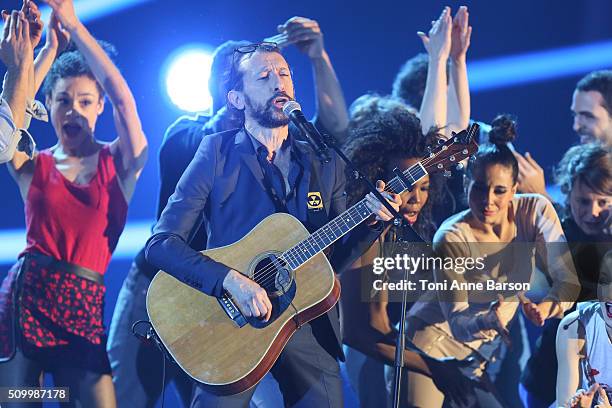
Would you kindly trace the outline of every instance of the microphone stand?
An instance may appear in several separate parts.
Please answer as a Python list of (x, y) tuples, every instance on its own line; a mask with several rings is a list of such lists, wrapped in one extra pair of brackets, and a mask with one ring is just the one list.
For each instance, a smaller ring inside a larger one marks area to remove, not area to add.
[[(394, 217), (394, 224), (402, 226), (401, 242), (426, 242), (409, 224), (404, 223), (401, 216), (384, 198), (372, 183), (371, 181), (366, 178), (336, 145), (332, 137), (328, 135), (321, 135), (315, 128), (315, 132), (309, 136), (313, 138), (321, 138), (314, 144), (332, 148), (346, 164), (347, 168), (353, 175), (356, 180), (362, 180), (379, 201), (389, 210)], [(400, 408), (401, 381), (404, 362), (404, 351), (406, 342), (405, 337), (405, 324), (407, 309), (407, 288), (404, 288), (402, 295), (401, 315), (398, 335), (396, 341), (396, 348), (394, 365), (395, 369), (395, 374), (393, 390), (393, 408)], [(408, 269), (404, 267), (404, 277), (406, 283), (408, 280)]]
[(323, 138), (314, 125), (306, 120), (304, 129), (300, 128), (302, 134), (314, 150), (322, 163), (327, 163), (331, 161), (331, 158), (328, 151), (328, 146), (323, 140)]
[[(394, 365), (395, 371), (393, 389), (393, 408), (400, 408), (401, 383), (404, 363), (404, 353), (406, 342), (406, 327), (405, 323), (406, 319), (408, 300), (408, 289), (406, 286), (402, 291), (402, 300), (398, 334), (396, 340), (396, 345)], [(402, 221), (395, 223), (395, 228), (399, 229), (399, 233), (394, 234), (396, 235), (395, 243), (401, 243), (400, 248), (407, 248), (406, 244), (418, 242), (425, 243), (425, 240), (408, 224)], [(409, 269), (405, 266), (403, 276), (404, 282), (408, 282), (409, 274)]]

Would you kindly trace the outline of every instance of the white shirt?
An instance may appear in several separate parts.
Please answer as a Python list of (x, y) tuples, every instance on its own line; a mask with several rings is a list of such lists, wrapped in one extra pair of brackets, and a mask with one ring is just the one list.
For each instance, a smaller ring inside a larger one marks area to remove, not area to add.
[[(535, 267), (536, 256), (539, 256), (552, 279), (552, 286), (549, 290), (545, 299), (559, 302), (563, 310), (569, 309), (574, 303), (568, 300), (575, 298), (579, 284), (573, 263), (560, 222), (552, 204), (542, 196), (534, 194), (517, 194), (512, 201), (512, 209), (517, 229), (515, 237), (511, 244), (498, 244), (518, 253), (513, 263), (507, 269), (494, 262), (496, 258), (491, 256), (491, 269), (468, 271), (463, 275), (449, 271), (440, 271), (443, 276), (448, 275), (448, 280), (459, 279), (464, 276), (465, 280), (473, 282), (483, 282), (490, 279), (500, 282), (528, 282)], [(426, 292), (410, 310), (408, 315), (417, 317), (425, 322), (436, 326), (475, 350), (487, 359), (494, 354), (500, 343), (499, 335), (493, 330), (480, 330), (476, 326), (478, 316), (486, 314), (490, 304), (474, 302), (479, 293), (455, 290), (446, 299), (438, 301), (436, 292)], [(482, 251), (490, 252), (497, 245), (478, 243), (466, 219), (470, 210), (466, 210), (448, 218), (436, 232), (434, 239), (434, 248), (440, 253), (455, 258), (459, 257), (475, 259), (482, 256)], [(504, 315), (514, 316), (519, 306), (518, 297), (514, 296), (505, 300), (500, 309)], [(520, 244), (534, 243), (534, 247)]]
[[(593, 378), (601, 385), (605, 387), (608, 392), (612, 391), (612, 342), (607, 334), (606, 325), (601, 313), (606, 313), (601, 308), (601, 304), (597, 302), (590, 305), (588, 322), (586, 322), (585, 332), (586, 352), (590, 368), (594, 370), (592, 373)], [(582, 388), (587, 389), (589, 386), (589, 379), (584, 370), (585, 367), (581, 364)]]
[(12, 112), (8, 103), (2, 98), (0, 98), (0, 163), (4, 163), (9, 161), (12, 159), (21, 136), (21, 131), (14, 125)]

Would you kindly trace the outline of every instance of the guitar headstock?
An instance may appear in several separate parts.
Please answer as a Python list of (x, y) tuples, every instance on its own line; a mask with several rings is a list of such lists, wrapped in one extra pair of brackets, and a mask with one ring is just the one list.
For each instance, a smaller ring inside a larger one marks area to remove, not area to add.
[(475, 123), (468, 128), (457, 134), (453, 132), (452, 137), (439, 146), (434, 149), (421, 163), (428, 173), (431, 174), (438, 172), (446, 171), (455, 166), (461, 167), (460, 162), (477, 152), (478, 146), (474, 138), (479, 129), (479, 125)]

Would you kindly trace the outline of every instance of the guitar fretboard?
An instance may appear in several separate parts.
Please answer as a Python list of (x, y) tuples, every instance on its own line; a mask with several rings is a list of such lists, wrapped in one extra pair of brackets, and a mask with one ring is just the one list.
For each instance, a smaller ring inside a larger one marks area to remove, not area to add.
[[(290, 268), (294, 270), (306, 262), (315, 255), (322, 251), (349, 232), (370, 216), (373, 212), (366, 206), (366, 199), (364, 198), (306, 238), (282, 254), (281, 258), (287, 263)], [(396, 176), (387, 184), (387, 189), (397, 194), (402, 193), (428, 174), (420, 161), (401, 173), (410, 184), (409, 186), (402, 180)]]

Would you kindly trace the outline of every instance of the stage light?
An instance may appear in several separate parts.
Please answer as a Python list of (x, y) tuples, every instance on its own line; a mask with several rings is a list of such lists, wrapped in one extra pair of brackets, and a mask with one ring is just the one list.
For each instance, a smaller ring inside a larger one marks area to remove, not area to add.
[[(82, 22), (86, 22), (109, 15), (127, 8), (137, 6), (152, 1), (150, 0), (107, 0), (103, 1), (97, 0), (77, 0), (74, 4), (76, 13)], [(41, 20), (48, 24), (51, 12), (51, 8), (40, 3)], [(43, 36), (46, 34), (44, 31)]]
[(172, 102), (181, 109), (190, 112), (200, 112), (208, 110), (212, 105), (212, 98), (208, 89), (208, 83), (212, 61), (212, 56), (210, 52), (203, 48), (190, 47), (181, 49), (169, 58), (168, 68), (166, 72), (166, 90), (169, 97)]
[(609, 68), (612, 64), (612, 41), (599, 42), (555, 49), (538, 51), (522, 54), (505, 56), (484, 60), (469, 62), (468, 68), (470, 91), (475, 92), (519, 85), (532, 82), (544, 81), (574, 75), (584, 75), (590, 71)]

